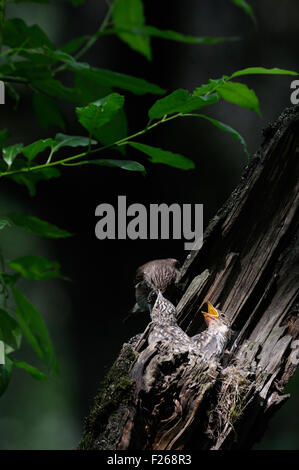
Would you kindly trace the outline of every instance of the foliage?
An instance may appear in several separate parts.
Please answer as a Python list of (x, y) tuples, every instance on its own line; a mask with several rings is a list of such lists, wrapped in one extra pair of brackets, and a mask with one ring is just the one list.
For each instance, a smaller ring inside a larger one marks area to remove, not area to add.
[[(185, 156), (135, 141), (142, 135), (172, 120), (191, 117), (203, 118), (240, 142), (249, 158), (246, 142), (240, 134), (230, 126), (204, 114), (203, 110), (223, 100), (253, 111), (260, 115), (259, 101), (254, 91), (245, 84), (234, 79), (253, 74), (285, 74), (296, 75), (296, 72), (276, 68), (252, 67), (237, 71), (231, 75), (209, 80), (207, 84), (201, 84), (193, 91), (180, 89), (169, 92), (143, 78), (128, 75), (97, 67), (82, 61), (81, 57), (103, 36), (115, 35), (135, 52), (141, 54), (147, 60), (152, 60), (151, 37), (194, 45), (211, 45), (238, 40), (234, 37), (205, 37), (185, 35), (177, 31), (163, 30), (147, 24), (142, 0), (110, 0), (106, 15), (95, 34), (75, 38), (66, 44), (56, 47), (39, 25), (29, 25), (21, 18), (5, 18), (6, 3), (22, 3), (29, 0), (0, 0), (0, 78), (5, 84), (7, 92), (15, 102), (17, 106), (24, 87), (32, 93), (32, 105), (40, 128), (49, 129), (49, 137), (29, 143), (15, 142), (8, 143), (14, 129), (0, 129), (0, 145), (2, 152), (0, 163), (0, 176), (26, 186), (31, 196), (35, 196), (37, 183), (43, 180), (61, 177), (59, 167), (87, 165), (106, 166), (139, 173), (145, 176), (147, 163), (143, 156), (148, 156), (151, 163), (159, 163), (187, 171), (195, 168), (195, 163)], [(11, 354), (20, 348), (23, 336), (49, 371), (57, 372), (57, 363), (49, 335), (39, 312), (15, 285), (21, 279), (40, 281), (62, 276), (57, 262), (42, 257), (27, 254), (12, 260), (5, 260), (1, 251), (1, 262), (0, 277), (2, 304), (0, 311), (0, 395), (7, 389), (13, 368), (21, 368), (37, 379), (44, 380), (46, 376), (35, 367), (12, 358)], [(36, 217), (19, 214), (7, 214), (0, 217), (0, 230), (8, 230), (13, 226), (29, 231), (35, 235), (57, 239), (69, 237), (70, 233)], [(144, 127), (129, 134), (125, 106), (130, 103), (130, 93), (137, 95), (149, 94), (156, 96), (148, 112), (149, 121)], [(73, 109), (73, 115), (82, 126), (81, 135), (67, 135), (67, 125), (61, 109), (62, 102), (68, 102)], [(231, 0), (235, 5), (240, 8), (256, 23), (253, 11), (247, 1)], [(125, 158), (127, 147), (134, 148), (143, 163)], [(63, 0), (75, 7), (84, 5), (84, 0)], [(66, 86), (64, 79), (65, 72), (72, 76), (72, 86)], [(110, 158), (110, 150), (119, 151), (119, 159)], [(30, 0), (36, 3), (48, 4), (51, 0)], [(52, 127), (64, 131), (52, 135)]]

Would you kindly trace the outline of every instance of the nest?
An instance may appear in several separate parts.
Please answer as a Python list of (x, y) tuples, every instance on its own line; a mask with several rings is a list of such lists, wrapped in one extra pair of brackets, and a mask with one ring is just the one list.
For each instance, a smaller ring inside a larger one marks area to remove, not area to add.
[(243, 414), (245, 409), (250, 402), (252, 397), (253, 383), (250, 379), (250, 372), (236, 364), (226, 367), (221, 373), (219, 380), (220, 381), (218, 391), (216, 397), (216, 403), (212, 410), (209, 413), (207, 432), (208, 436), (217, 444), (223, 442), (232, 429), (235, 432), (235, 425), (237, 421), (239, 421)]

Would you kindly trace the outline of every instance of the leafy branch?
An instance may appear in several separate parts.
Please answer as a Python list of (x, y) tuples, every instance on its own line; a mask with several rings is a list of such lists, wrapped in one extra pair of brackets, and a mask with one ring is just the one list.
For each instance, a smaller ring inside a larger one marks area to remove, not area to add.
[[(58, 369), (54, 351), (47, 329), (39, 312), (15, 285), (21, 279), (36, 281), (46, 280), (54, 278), (62, 278), (59, 264), (40, 256), (29, 255), (6, 261), (1, 252), (0, 282), (1, 286), (0, 297), (2, 304), (0, 308), (0, 351), (4, 352), (0, 366), (0, 397), (7, 388), (14, 367), (21, 368), (38, 380), (45, 380), (47, 376), (37, 368), (23, 361), (17, 361), (10, 356), (16, 352), (21, 346), (23, 336), (44, 365), (49, 373), (57, 373)], [(71, 236), (70, 233), (35, 217), (30, 217), (19, 214), (8, 214), (0, 220), (0, 230), (7, 230), (12, 227), (24, 229), (36, 235), (52, 238), (63, 238)]]
[[(86, 160), (85, 157), (127, 144), (134, 139), (148, 132), (158, 126), (178, 118), (187, 117), (198, 117), (206, 120), (223, 131), (229, 133), (242, 144), (248, 158), (249, 154), (244, 138), (232, 127), (204, 114), (193, 112), (216, 103), (222, 98), (229, 102), (254, 111), (260, 114), (259, 101), (253, 90), (249, 89), (245, 84), (231, 81), (236, 77), (254, 74), (283, 74), (296, 75), (296, 72), (276, 68), (270, 69), (259, 67), (252, 67), (234, 72), (231, 76), (225, 76), (219, 79), (210, 80), (209, 83), (196, 88), (191, 95), (187, 90), (180, 89), (156, 101), (148, 112), (150, 121), (146, 127), (128, 136), (123, 137), (105, 145), (91, 149), (91, 145), (95, 144), (102, 139), (101, 129), (108, 124), (123, 107), (124, 103), (124, 97), (117, 93), (112, 93), (103, 98), (83, 107), (77, 107), (76, 111), (79, 121), (88, 132), (89, 137), (69, 136), (58, 133), (54, 139), (43, 139), (35, 142), (24, 148), (19, 144), (3, 148), (3, 157), (8, 166), (7, 170), (0, 173), (2, 177), (43, 170), (59, 165), (72, 166), (94, 163), (104, 166), (110, 166), (109, 159), (95, 160)], [(171, 152), (158, 149), (159, 156), (153, 161), (184, 169), (194, 168), (194, 164), (189, 160), (189, 165), (186, 165), (187, 158), (173, 153), (173, 158), (168, 158)], [(53, 155), (63, 147), (76, 147), (79, 146), (88, 146), (86, 151), (52, 161)], [(124, 166), (121, 160), (113, 160), (113, 165), (126, 169), (146, 173), (143, 165), (132, 161), (130, 166)], [(40, 163), (36, 165), (31, 165), (32, 161), (48, 147), (50, 147), (50, 152), (45, 163)], [(16, 157), (22, 154), (27, 158), (27, 165), (24, 159), (16, 161)], [(144, 153), (141, 147), (134, 147)], [(91, 140), (92, 135), (96, 140)], [(13, 162), (17, 162), (16, 168)]]
[[(143, 129), (131, 135), (117, 141), (111, 144), (86, 151), (75, 155), (51, 162), (49, 156), (46, 163), (38, 165), (21, 168), (16, 170), (8, 171), (0, 173), (0, 176), (6, 176), (23, 173), (26, 173), (54, 166), (60, 165), (64, 165), (92, 154), (118, 146), (123, 145), (135, 138), (146, 133), (161, 124), (169, 121), (178, 117), (184, 116), (180, 113), (178, 114), (161, 120), (155, 123), (150, 125)], [(86, 163), (91, 163), (83, 160), (75, 164), (80, 165)], [(50, 153), (51, 158), (55, 152), (54, 153), (53, 148)], [(145, 171), (144, 167), (140, 165), (140, 170)], [(42, 141), (37, 141), (36, 144), (40, 143), (42, 149)]]

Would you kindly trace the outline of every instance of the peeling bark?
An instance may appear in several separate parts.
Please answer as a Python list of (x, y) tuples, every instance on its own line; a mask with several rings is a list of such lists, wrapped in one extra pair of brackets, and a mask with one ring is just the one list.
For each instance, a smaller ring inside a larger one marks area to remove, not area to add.
[[(186, 348), (174, 349), (171, 340), (150, 344), (149, 339), (153, 326), (152, 321), (143, 334), (133, 338), (123, 349), (113, 369), (119, 372), (124, 351), (132, 351), (126, 367), (103, 391), (86, 423), (86, 431), (78, 448), (87, 449), (181, 450), (202, 449), (249, 449), (262, 435), (269, 419), (288, 397), (283, 392), (299, 361), (298, 327), (299, 295), (298, 201), (299, 197), (299, 106), (286, 110), (274, 125), (270, 125), (264, 132), (265, 140), (247, 167), (239, 185), (210, 223), (205, 233), (202, 249), (189, 254), (181, 270), (178, 284), (184, 293), (176, 308), (177, 328), (182, 328), (190, 337), (204, 329), (200, 310), (208, 300), (225, 312), (231, 322), (234, 333), (232, 340), (221, 356), (210, 363)], [(112, 383), (120, 392), (110, 411), (107, 401)], [(120, 378), (128, 387), (119, 388)], [(108, 411), (103, 419), (105, 400)], [(111, 432), (116, 426), (118, 432)]]

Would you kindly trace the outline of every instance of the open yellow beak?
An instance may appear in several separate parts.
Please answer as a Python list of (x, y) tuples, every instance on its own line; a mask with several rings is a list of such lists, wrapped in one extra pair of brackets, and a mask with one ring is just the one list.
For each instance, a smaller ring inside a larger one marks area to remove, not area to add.
[(218, 318), (220, 316), (219, 313), (215, 307), (209, 302), (208, 303), (208, 313), (206, 312), (202, 312), (202, 313), (204, 316), (206, 323), (208, 324), (211, 320), (212, 319)]

